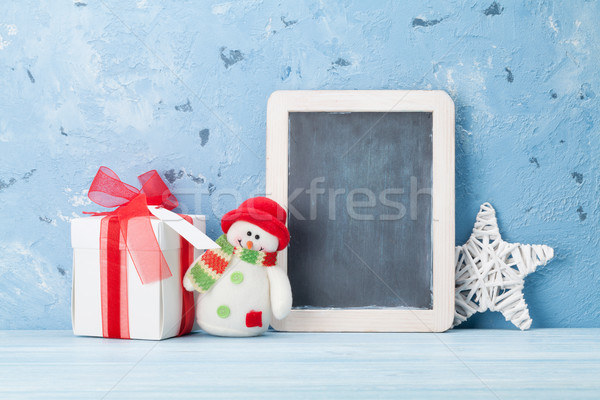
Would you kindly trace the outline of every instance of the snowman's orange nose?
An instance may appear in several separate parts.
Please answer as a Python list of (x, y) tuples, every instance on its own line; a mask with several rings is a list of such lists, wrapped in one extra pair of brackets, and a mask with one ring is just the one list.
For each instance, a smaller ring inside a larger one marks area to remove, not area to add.
[(248, 241), (247, 243), (247, 247), (248, 249), (252, 249), (253, 245), (253, 242), (252, 241)]

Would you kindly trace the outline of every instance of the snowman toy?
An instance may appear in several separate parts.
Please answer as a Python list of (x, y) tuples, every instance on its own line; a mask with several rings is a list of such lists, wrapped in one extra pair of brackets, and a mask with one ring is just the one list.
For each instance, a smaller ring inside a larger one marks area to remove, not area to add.
[(287, 216), (285, 210), (274, 201), (264, 197), (255, 197), (245, 201), (236, 209), (225, 214), (220, 223), (224, 234), (215, 241), (221, 248), (208, 250), (191, 265), (184, 277), (183, 284), (186, 290), (199, 292), (196, 315), (199, 326), (207, 333), (220, 336), (236, 336), (240, 337), (260, 335), (268, 329), (272, 315), (279, 320), (285, 318), (291, 310), (292, 296), (290, 284), (286, 273), (276, 265), (278, 252), (286, 248), (291, 238), (285, 224)]

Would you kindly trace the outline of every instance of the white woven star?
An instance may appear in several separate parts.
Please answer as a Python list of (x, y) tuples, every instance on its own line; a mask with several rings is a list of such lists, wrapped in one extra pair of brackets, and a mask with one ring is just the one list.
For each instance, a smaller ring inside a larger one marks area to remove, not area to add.
[(488, 310), (501, 312), (506, 319), (522, 330), (528, 329), (532, 322), (522, 292), (525, 276), (535, 271), (538, 266), (546, 264), (554, 255), (553, 248), (543, 245), (528, 245), (504, 242), (500, 235), (494, 208), (488, 203), (484, 203), (480, 208), (472, 234), (464, 245), (456, 247), (456, 290), (454, 327), (458, 325), (475, 313)]

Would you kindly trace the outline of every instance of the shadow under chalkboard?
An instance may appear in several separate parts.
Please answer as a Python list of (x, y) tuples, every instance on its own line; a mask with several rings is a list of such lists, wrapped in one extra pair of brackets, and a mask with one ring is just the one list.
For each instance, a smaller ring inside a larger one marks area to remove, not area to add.
[(295, 308), (358, 308), (387, 307), (432, 309), (432, 114), (427, 112), (360, 112), (342, 113), (320, 112), (289, 112), (289, 161), (288, 206), (291, 240), (288, 251), (288, 274), (291, 283)]

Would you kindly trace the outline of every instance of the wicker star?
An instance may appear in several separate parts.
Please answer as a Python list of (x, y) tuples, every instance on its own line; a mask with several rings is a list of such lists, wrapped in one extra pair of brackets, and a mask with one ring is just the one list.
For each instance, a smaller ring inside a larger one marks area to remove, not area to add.
[(535, 271), (538, 266), (545, 265), (553, 256), (553, 248), (543, 245), (528, 245), (504, 242), (500, 235), (494, 208), (488, 203), (484, 203), (480, 208), (472, 234), (465, 244), (456, 248), (456, 289), (454, 326), (459, 325), (475, 313), (488, 310), (501, 312), (506, 319), (522, 330), (528, 329), (532, 322), (522, 292), (525, 276)]

